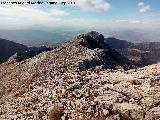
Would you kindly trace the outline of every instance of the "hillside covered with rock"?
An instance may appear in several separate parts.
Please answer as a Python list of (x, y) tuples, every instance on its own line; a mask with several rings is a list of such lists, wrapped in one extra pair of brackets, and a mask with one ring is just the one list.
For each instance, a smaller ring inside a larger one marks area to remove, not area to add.
[(132, 62), (122, 55), (117, 52), (104, 42), (104, 36), (96, 32), (91, 32), (89, 33), (80, 35), (69, 42), (58, 47), (51, 51), (44, 52), (32, 58), (26, 59), (19, 62), (6, 62), (0, 65), (0, 120), (59, 120), (133, 120), (160, 120), (160, 63), (142, 68), (132, 69), (125, 71), (124, 68), (132, 68)]

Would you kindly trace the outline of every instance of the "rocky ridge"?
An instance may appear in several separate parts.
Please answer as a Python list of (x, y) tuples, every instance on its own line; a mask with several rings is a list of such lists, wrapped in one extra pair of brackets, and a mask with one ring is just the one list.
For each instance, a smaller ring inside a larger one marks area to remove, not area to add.
[[(136, 71), (132, 69), (127, 71), (123, 70), (123, 66), (131, 63), (127, 59), (111, 48), (106, 44), (104, 44), (104, 39), (102, 35), (96, 32), (91, 32), (91, 33), (80, 35), (73, 40), (51, 51), (40, 54), (31, 59), (29, 59), (15, 63), (5, 63), (1, 65), (0, 74), (0, 119), (5, 120), (9, 120), (13, 119), (17, 120), (27, 120), (31, 119), (36, 120), (60, 120), (58, 119), (67, 120), (139, 120), (158, 120), (160, 116), (160, 63), (142, 68), (138, 68)], [(116, 70), (106, 68), (117, 68), (121, 68)]]

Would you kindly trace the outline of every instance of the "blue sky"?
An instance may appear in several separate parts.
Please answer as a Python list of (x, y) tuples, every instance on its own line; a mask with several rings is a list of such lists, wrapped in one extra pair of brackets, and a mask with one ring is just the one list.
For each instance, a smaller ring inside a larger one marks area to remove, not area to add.
[[(51, 5), (53, 6), (42, 4), (44, 5), (26, 5), (28, 4), (22, 5), (13, 5), (9, 4), (3, 5), (0, 4), (0, 27), (1, 29), (6, 28), (27, 28), (38, 25), (38, 26), (53, 27), (58, 27), (69, 26), (88, 28), (139, 28), (143, 29), (158, 28), (160, 25), (160, 0), (76, 0), (76, 4), (74, 5), (68, 5), (64, 6), (60, 4), (56, 5)], [(65, 0), (49, 0), (52, 1), (56, 1), (59, 3)], [(68, 3), (73, 2), (75, 1), (71, 0), (66, 0), (66, 2)], [(11, 0), (0, 0), (0, 2), (9, 1), (13, 1)], [(28, 0), (16, 0), (25, 2)], [(45, 2), (48, 0), (44, 0)]]

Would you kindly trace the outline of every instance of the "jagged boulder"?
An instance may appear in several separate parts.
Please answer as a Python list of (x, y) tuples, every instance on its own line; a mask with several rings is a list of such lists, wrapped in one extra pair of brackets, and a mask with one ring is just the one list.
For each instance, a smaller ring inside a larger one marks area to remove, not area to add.
[(92, 31), (92, 32), (87, 33), (89, 34), (83, 34), (77, 37), (80, 39), (82, 39), (81, 44), (82, 44), (86, 47), (90, 49), (101, 48), (103, 48), (105, 43), (104, 42), (104, 36), (103, 35), (98, 33), (99, 32)]

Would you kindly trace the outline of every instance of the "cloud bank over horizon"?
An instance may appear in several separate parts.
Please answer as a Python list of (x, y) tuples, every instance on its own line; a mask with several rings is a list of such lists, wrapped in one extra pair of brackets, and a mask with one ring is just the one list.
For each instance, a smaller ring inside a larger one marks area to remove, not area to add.
[[(131, 1), (123, 0), (118, 1), (114, 0), (77, 0), (75, 5), (68, 5), (70, 4), (64, 5), (16, 5), (8, 4), (4, 5), (0, 4), (0, 29), (9, 28), (7, 29), (12, 28), (31, 27), (36, 25), (49, 27), (62, 26), (69, 26), (69, 27), (73, 26), (89, 28), (107, 28), (109, 27), (114, 28), (118, 27), (119, 28), (157, 28), (160, 23), (158, 22), (160, 17), (159, 10), (158, 6), (157, 5), (160, 1), (156, 0), (153, 2), (149, 0), (150, 2), (145, 1), (141, 2), (138, 0)], [(10, 2), (9, 0), (0, 0), (0, 2), (5, 2), (9, 1)], [(67, 3), (73, 2), (75, 2), (70, 0), (66, 0)], [(65, 0), (57, 0), (58, 1), (56, 2), (62, 2)], [(20, 1), (27, 1), (25, 0), (17, 0), (17, 2)], [(57, 1), (56, 0), (54, 0), (51, 1)]]

